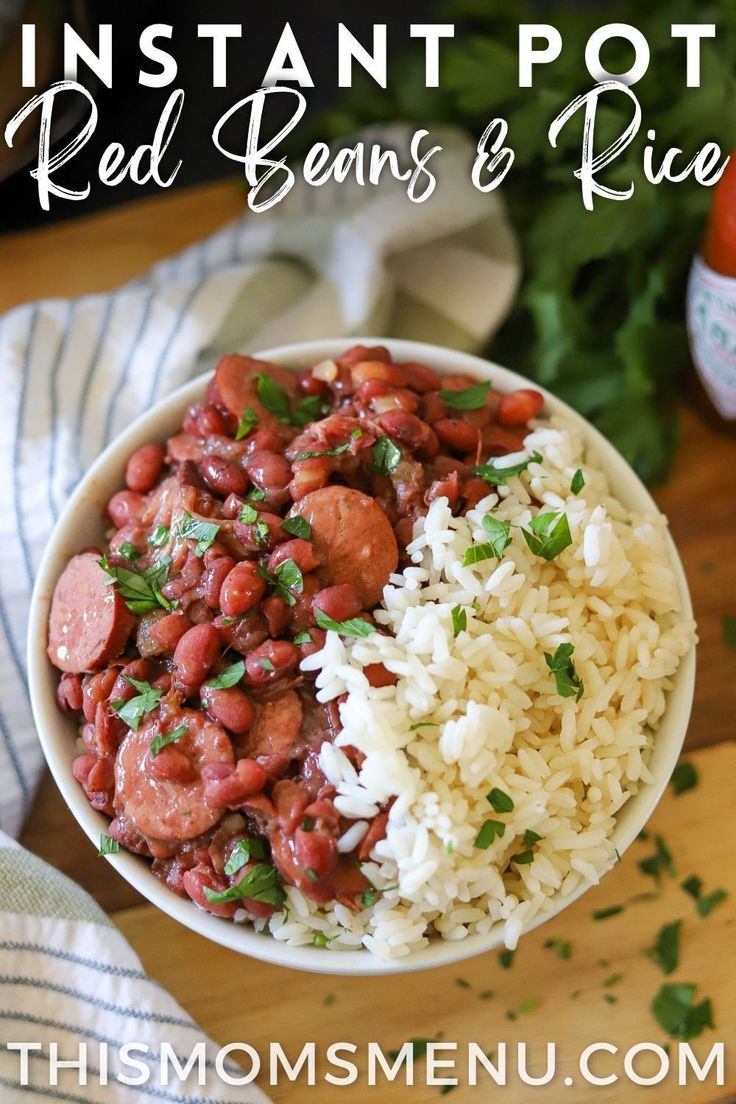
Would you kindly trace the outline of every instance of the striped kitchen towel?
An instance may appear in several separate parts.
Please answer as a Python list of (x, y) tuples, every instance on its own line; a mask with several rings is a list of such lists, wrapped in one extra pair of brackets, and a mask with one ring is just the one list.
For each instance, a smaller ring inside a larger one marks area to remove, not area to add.
[[(108, 294), (42, 301), (19, 307), (0, 319), (0, 463), (6, 476), (0, 481), (0, 825), (0, 922), (0, 1042), (37, 1042), (26, 1061), (32, 1089), (23, 1088), (18, 1052), (0, 1046), (0, 1100), (16, 1102), (30, 1094), (67, 1102), (190, 1101), (264, 1101), (258, 1089), (227, 1087), (215, 1079), (206, 1090), (176, 1083), (161, 1088), (160, 1068), (165, 1040), (185, 1059), (203, 1034), (169, 996), (146, 976), (128, 944), (81, 889), (11, 842), (30, 807), (42, 760), (30, 712), (24, 659), (26, 626), (32, 582), (49, 533), (74, 485), (103, 447), (137, 415), (227, 351), (252, 351), (291, 341), (355, 334), (383, 334), (480, 350), (509, 309), (519, 275), (516, 241), (497, 194), (482, 195), (469, 182), (473, 147), (459, 132), (438, 129), (433, 136), (444, 148), (431, 164), (439, 179), (433, 196), (420, 206), (409, 201), (402, 183), (388, 180), (375, 187), (352, 185), (296, 186), (287, 199), (265, 215), (250, 215), (155, 267), (143, 277)], [(114, 1080), (121, 1043), (147, 1042), (154, 1071), (150, 1084), (129, 1089)], [(63, 1058), (73, 1057), (80, 1042), (88, 1044), (89, 1085), (80, 1086), (76, 1069), (63, 1071), (56, 1087), (48, 1080), (56, 1043)], [(410, 132), (402, 127), (363, 133), (362, 140), (405, 150)], [(110, 1046), (110, 1086), (98, 1086), (102, 1044)], [(99, 241), (99, 265), (105, 266), (105, 242)], [(211, 1071), (214, 1049), (208, 1042), (206, 1060)]]
[[(30, 713), (24, 659), (27, 613), (34, 574), (50, 531), (71, 490), (95, 457), (132, 419), (225, 352), (260, 350), (286, 342), (354, 334), (379, 334), (428, 341), (466, 350), (481, 349), (509, 309), (520, 272), (516, 242), (497, 193), (481, 194), (469, 181), (473, 147), (461, 133), (437, 128), (432, 137), (444, 148), (430, 164), (439, 177), (435, 192), (422, 205), (408, 201), (403, 183), (389, 179), (374, 188), (346, 182), (316, 188), (296, 185), (286, 200), (264, 215), (251, 215), (158, 265), (144, 277), (108, 294), (22, 305), (0, 319), (0, 362), (3, 383), (0, 415), (0, 539), (3, 551), (0, 578), (0, 828), (15, 836), (28, 810), (42, 762)], [(407, 128), (385, 128), (361, 134), (362, 140), (406, 149), (409, 135)], [(99, 265), (105, 265), (105, 242), (99, 242)]]

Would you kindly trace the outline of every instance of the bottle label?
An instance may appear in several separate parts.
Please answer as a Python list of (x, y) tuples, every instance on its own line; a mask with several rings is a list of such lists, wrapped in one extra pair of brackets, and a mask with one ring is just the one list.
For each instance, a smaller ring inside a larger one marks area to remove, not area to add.
[(693, 360), (704, 387), (719, 414), (727, 420), (736, 420), (736, 278), (723, 276), (711, 269), (696, 255), (690, 274), (687, 301), (687, 323)]

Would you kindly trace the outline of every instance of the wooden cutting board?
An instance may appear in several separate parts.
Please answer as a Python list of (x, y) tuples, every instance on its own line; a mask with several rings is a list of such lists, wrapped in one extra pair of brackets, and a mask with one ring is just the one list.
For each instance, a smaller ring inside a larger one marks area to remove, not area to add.
[[(558, 1043), (557, 1082), (534, 1090), (510, 1078), (504, 1090), (483, 1082), (473, 1089), (462, 1085), (447, 1094), (452, 1104), (500, 1098), (507, 1104), (537, 1100), (620, 1104), (646, 1096), (647, 1104), (712, 1104), (730, 1099), (728, 1085), (718, 1089), (712, 1080), (679, 1088), (670, 1078), (657, 1087), (639, 1088), (626, 1082), (593, 1089), (577, 1072), (577, 1056), (588, 1044), (605, 1039), (624, 1050), (637, 1042), (667, 1042), (648, 1006), (664, 981), (691, 982), (698, 986), (697, 999), (712, 998), (716, 1026), (691, 1044), (701, 1057), (717, 1039), (733, 1046), (736, 1035), (736, 993), (734, 963), (736, 947), (736, 871), (733, 858), (736, 818), (732, 779), (736, 778), (736, 743), (724, 743), (688, 756), (700, 775), (697, 787), (679, 796), (667, 792), (649, 826), (650, 840), (636, 842), (603, 881), (563, 914), (522, 940), (510, 969), (502, 969), (496, 952), (444, 969), (395, 978), (339, 978), (301, 973), (256, 962), (214, 945), (175, 924), (149, 905), (121, 911), (114, 918), (148, 968), (220, 1044), (243, 1040), (267, 1055), (269, 1041), (279, 1041), (293, 1061), (305, 1042), (315, 1040), (319, 1055), (334, 1041), (351, 1041), (364, 1051), (366, 1041), (377, 1041), (387, 1051), (412, 1038), (437, 1037), (462, 1044), (472, 1039), (491, 1051), (504, 1039), (513, 1053), (519, 1040), (528, 1044), (531, 1074), (544, 1069), (546, 1041)], [(268, 1090), (275, 1101), (339, 1101), (366, 1104), (406, 1100), (416, 1104), (438, 1104), (440, 1087), (358, 1084), (348, 1087), (281, 1085)], [(683, 919), (679, 968), (668, 978), (642, 953), (664, 923)], [(731, 895), (705, 919), (698, 917), (693, 899), (682, 890), (681, 882), (693, 873), (702, 879), (704, 893), (722, 886)], [(653, 833), (660, 833), (673, 855), (678, 876), (663, 875), (660, 884), (640, 871), (638, 862), (654, 852)], [(600, 1076), (623, 1071), (622, 1060), (602, 1053), (591, 1069)], [(570, 958), (564, 959), (544, 944), (552, 937), (570, 943)], [(593, 912), (622, 904), (625, 910), (607, 919), (593, 921)], [(736, 1091), (736, 1056), (732, 1052), (730, 1075), (731, 1094)], [(533, 1001), (533, 1010), (519, 1014), (520, 1005)], [(647, 1076), (653, 1069), (642, 1060), (639, 1072)]]

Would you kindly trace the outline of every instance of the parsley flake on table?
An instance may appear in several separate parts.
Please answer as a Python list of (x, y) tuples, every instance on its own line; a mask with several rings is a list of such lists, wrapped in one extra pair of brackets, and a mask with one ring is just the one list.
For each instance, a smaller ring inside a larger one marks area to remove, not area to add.
[(723, 638), (726, 645), (731, 648), (736, 648), (736, 616), (730, 615), (724, 615), (722, 623), (723, 633)]
[(515, 950), (505, 948), (499, 952), (498, 959), (500, 966), (504, 969), (510, 969), (513, 964), (515, 954)]
[(624, 905), (615, 905), (596, 910), (594, 910), (592, 914), (592, 920), (599, 921), (607, 919), (617, 915), (624, 911)]
[(438, 390), (438, 397), (451, 409), (467, 411), (481, 409), (485, 404), (486, 399), (491, 387), (491, 382), (487, 381), (466, 388), (455, 390)]
[(681, 884), (681, 888), (690, 896), (696, 900), (700, 897), (703, 883), (702, 879), (695, 875), (693, 875), (685, 879)]
[(653, 944), (650, 948), (645, 949), (644, 954), (667, 975), (675, 971), (679, 963), (680, 939), (682, 920), (677, 920), (661, 926)]
[(152, 740), (150, 744), (150, 752), (152, 756), (156, 756), (166, 747), (177, 741), (187, 733), (187, 725), (182, 725), (169, 732), (156, 735)]
[(670, 785), (675, 795), (678, 796), (696, 787), (698, 783), (698, 772), (692, 763), (688, 761), (682, 760), (678, 762), (673, 771), (670, 780)]
[(655, 834), (654, 840), (655, 844), (655, 850), (653, 854), (638, 862), (638, 866), (641, 872), (659, 882), (663, 871), (667, 872), (671, 877), (675, 877), (677, 873), (672, 855), (661, 835)]
[(144, 715), (154, 710), (158, 705), (163, 693), (162, 689), (154, 688), (150, 683), (127, 676), (122, 676), (128, 684), (138, 691), (137, 695), (127, 700), (117, 699), (111, 703), (112, 708), (117, 714), (133, 731), (137, 731)]
[(557, 693), (562, 697), (575, 697), (576, 702), (579, 702), (584, 692), (584, 684), (577, 672), (572, 658), (575, 648), (571, 642), (559, 644), (554, 653), (544, 652), (545, 661), (555, 680)]
[(718, 904), (727, 899), (728, 894), (723, 888), (717, 888), (706, 895), (699, 898), (696, 904), (696, 910), (701, 918), (706, 918)]
[(529, 529), (522, 527), (521, 532), (531, 552), (547, 561), (551, 561), (572, 544), (572, 538), (569, 527), (567, 516), (564, 512), (546, 512), (536, 516), (529, 521)]
[(700, 1035), (705, 1028), (714, 1028), (712, 1005), (709, 997), (695, 1005), (696, 985), (687, 983), (663, 984), (650, 1005), (651, 1010), (660, 1027), (672, 1037), (687, 1041)]
[(572, 950), (571, 942), (565, 941), (558, 937), (552, 937), (545, 942), (545, 948), (555, 950), (558, 957), (563, 960), (567, 960), (571, 958)]

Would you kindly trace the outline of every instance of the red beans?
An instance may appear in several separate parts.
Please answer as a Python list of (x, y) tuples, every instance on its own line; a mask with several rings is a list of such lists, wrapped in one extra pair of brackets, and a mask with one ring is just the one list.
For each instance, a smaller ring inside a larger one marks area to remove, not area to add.
[(92, 722), (95, 718), (98, 702), (107, 701), (118, 674), (118, 668), (113, 667), (84, 679), (82, 696), (83, 700), (82, 706), (86, 720)]
[(220, 593), (223, 582), (235, 565), (235, 560), (227, 554), (214, 559), (206, 569), (203, 584), (203, 596), (206, 603), (210, 608), (215, 609), (219, 608), (220, 602)]
[(289, 485), (289, 493), (294, 501), (298, 502), (313, 491), (321, 489), (327, 485), (332, 469), (332, 464), (329, 457), (316, 457), (301, 461), (296, 461), (293, 466), (293, 477)]
[(299, 372), (297, 379), (298, 388), (304, 395), (317, 395), (324, 394), (327, 390), (327, 385), (325, 381), (315, 377), (310, 368)]
[(304, 658), (321, 650), (324, 646), (326, 635), (325, 631), (311, 626), (308, 631), (311, 640), (298, 645), (300, 656)]
[(544, 403), (544, 399), (541, 393), (534, 389), (521, 389), (505, 395), (501, 398), (497, 412), (497, 421), (504, 426), (522, 426), (540, 413)]
[(222, 763), (210, 763), (203, 769), (202, 776), (205, 784), (204, 795), (208, 805), (224, 807), (235, 807), (248, 798), (262, 791), (269, 779), (262, 766), (252, 758), (242, 758), (236, 764)]
[(168, 781), (183, 784), (191, 783), (196, 777), (196, 773), (191, 762), (185, 753), (174, 745), (168, 745), (161, 749), (156, 756), (151, 756), (147, 769), (151, 776), (161, 781)]
[(216, 892), (221, 892), (229, 887), (226, 880), (218, 877), (211, 867), (198, 866), (183, 873), (182, 883), (184, 888), (191, 899), (203, 909), (223, 918), (230, 918), (242, 906), (241, 902), (229, 902), (214, 904), (210, 902), (204, 892), (205, 887)]
[(216, 493), (222, 495), (234, 494), (239, 495), (244, 494), (248, 486), (248, 479), (244, 471), (234, 463), (213, 455), (205, 458), (200, 462), (199, 471), (208, 487)]
[(250, 455), (246, 461), (246, 470), (253, 483), (258, 487), (264, 490), (281, 490), (287, 486), (292, 476), (291, 467), (285, 457), (279, 453), (265, 450), (258, 450)]
[(270, 572), (275, 572), (276, 568), (287, 559), (292, 559), (302, 572), (310, 572), (320, 565), (313, 546), (309, 541), (299, 538), (293, 538), (279, 545), (271, 554), (268, 561), (268, 568)]
[(396, 685), (398, 680), (398, 676), (391, 672), (381, 663), (376, 663), (367, 665), (363, 669), (363, 673), (367, 679), (371, 687), (377, 688)]
[(406, 377), (406, 386), (419, 393), (436, 391), (443, 386), (442, 379), (434, 370), (423, 364), (415, 362), (406, 362), (401, 365)]
[(325, 615), (336, 621), (344, 621), (357, 616), (362, 611), (361, 603), (358, 595), (352, 584), (346, 583), (321, 589), (313, 599), (313, 608), (321, 610)]
[(228, 574), (222, 583), (219, 595), (220, 607), (225, 615), (229, 617), (238, 617), (257, 605), (265, 593), (266, 582), (257, 572), (257, 564), (252, 561), (243, 561), (236, 564)]
[(56, 697), (60, 709), (65, 712), (82, 710), (83, 698), (82, 680), (79, 674), (71, 674), (67, 673), (62, 676), (58, 686)]
[(267, 624), (269, 635), (274, 638), (280, 636), (288, 623), (290, 608), (283, 599), (274, 595), (264, 599), (261, 605), (261, 610)]
[(152, 443), (140, 447), (132, 453), (127, 462), (125, 476), (126, 485), (130, 491), (141, 494), (149, 492), (157, 482), (162, 472), (165, 456), (165, 451), (161, 445)]
[(320, 879), (328, 877), (337, 865), (339, 855), (336, 840), (331, 836), (315, 830), (307, 831), (298, 826), (294, 834), (294, 844), (297, 863), (304, 870), (311, 870)]
[(132, 661), (121, 669), (108, 695), (111, 700), (128, 700), (135, 696), (138, 692), (128, 679), (147, 681), (150, 671), (150, 663), (145, 659), (141, 658)]
[(267, 640), (249, 654), (246, 658), (246, 672), (251, 682), (256, 683), (274, 680), (292, 670), (297, 666), (300, 657), (297, 649), (292, 643), (282, 640)]
[(145, 507), (145, 501), (140, 494), (128, 490), (118, 492), (109, 500), (107, 511), (109, 516), (116, 528), (120, 529), (134, 521), (141, 514)]
[(453, 418), (445, 418), (434, 422), (433, 429), (441, 441), (453, 450), (467, 454), (477, 447), (479, 436), (477, 430), (471, 425), (459, 419)]
[(150, 635), (158, 644), (164, 652), (173, 652), (184, 635), (192, 626), (192, 622), (187, 615), (180, 611), (174, 611), (159, 619), (150, 629)]
[(437, 439), (431, 428), (414, 414), (398, 410), (391, 410), (380, 415), (378, 419), (380, 425), (388, 435), (410, 448), (425, 452), (429, 455), (435, 455), (438, 450)]
[(184, 418), (183, 427), (186, 432), (203, 439), (213, 436), (227, 436), (229, 428), (228, 423), (222, 412), (211, 402), (190, 407)]
[(174, 660), (181, 682), (188, 687), (197, 687), (204, 681), (220, 654), (220, 638), (217, 630), (209, 623), (196, 625), (186, 631), (177, 644), (174, 654)]
[(356, 394), (357, 399), (361, 402), (367, 403), (379, 396), (387, 395), (390, 390), (388, 383), (378, 377), (368, 379), (358, 387)]
[(209, 713), (212, 717), (232, 732), (239, 735), (247, 733), (252, 725), (255, 713), (253, 705), (245, 693), (237, 687), (222, 688), (203, 687), (202, 697)]

